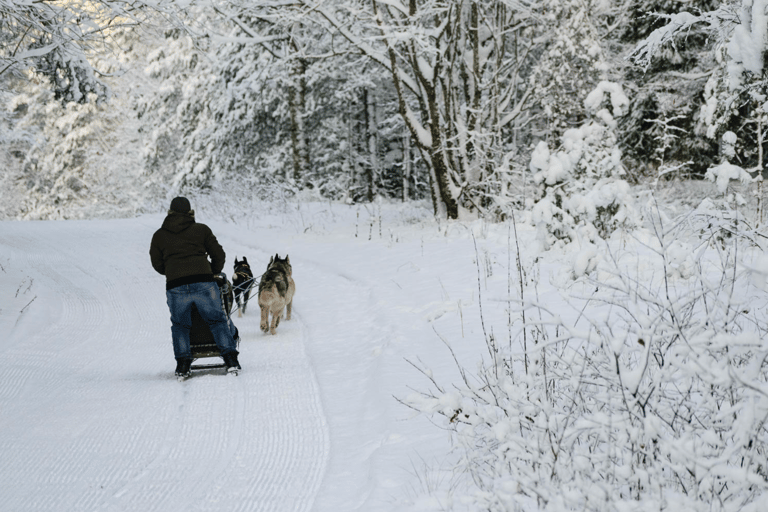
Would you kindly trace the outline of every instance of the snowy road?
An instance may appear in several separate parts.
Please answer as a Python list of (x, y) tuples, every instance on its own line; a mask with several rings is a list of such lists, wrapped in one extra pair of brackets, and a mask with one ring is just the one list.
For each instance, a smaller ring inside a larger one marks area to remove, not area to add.
[(290, 252), (297, 288), (293, 320), (281, 323), (276, 336), (265, 336), (258, 328), (258, 310), (254, 302), (243, 318), (233, 317), (242, 335), (240, 360), (244, 371), (237, 377), (223, 375), (221, 370), (206, 370), (179, 384), (175, 379), (164, 281), (150, 267), (147, 245), (162, 216), (151, 216), (128, 220), (0, 223), (0, 262), (5, 311), (0, 311), (0, 329), (6, 332), (0, 342), (0, 511), (172, 511), (205, 510), (294, 512), (298, 511), (395, 510), (398, 497), (412, 489), (408, 481), (413, 447), (426, 448), (437, 433), (409, 422), (391, 395), (403, 389), (403, 352), (392, 348), (415, 337), (434, 338), (423, 320), (402, 322), (405, 308), (381, 307), (401, 301), (402, 285), (387, 277), (388, 288), (366, 280), (377, 262), (362, 253), (359, 267), (337, 259), (341, 249), (335, 243), (303, 245), (289, 237), (275, 241), (276, 233), (243, 236), (242, 229), (232, 224), (209, 222), (227, 252), (227, 271), (230, 275), (234, 256), (246, 255), (258, 274), (277, 244)]
[(152, 227), (134, 222), (116, 223), (63, 223), (54, 232), (44, 223), (4, 223), (1, 249), (10, 262), (21, 262), (46, 296), (38, 296), (2, 345), (0, 393), (5, 410), (0, 421), (4, 465), (14, 470), (2, 472), (0, 483), (4, 500), (0, 508), (11, 511), (78, 510), (220, 510), (223, 502), (228, 510), (311, 510), (326, 467), (329, 443), (326, 423), (313, 371), (304, 350), (305, 332), (300, 321), (282, 324), (280, 336), (262, 338), (254, 315), (239, 322), (243, 333), (242, 364), (246, 370), (238, 377), (228, 377), (213, 369), (181, 385), (174, 380), (162, 279), (147, 267), (147, 241)]

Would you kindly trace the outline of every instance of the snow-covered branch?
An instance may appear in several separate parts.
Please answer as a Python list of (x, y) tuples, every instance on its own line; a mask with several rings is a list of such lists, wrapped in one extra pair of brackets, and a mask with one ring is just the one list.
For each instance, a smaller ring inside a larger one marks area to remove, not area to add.
[(646, 38), (637, 45), (627, 58), (647, 69), (653, 58), (663, 46), (671, 42), (697, 24), (705, 24), (710, 31), (718, 35), (721, 41), (726, 39), (735, 25), (741, 23), (738, 14), (731, 5), (725, 4), (716, 10), (696, 15), (686, 12), (668, 15), (658, 14), (652, 15), (668, 20), (667, 24), (655, 30)]

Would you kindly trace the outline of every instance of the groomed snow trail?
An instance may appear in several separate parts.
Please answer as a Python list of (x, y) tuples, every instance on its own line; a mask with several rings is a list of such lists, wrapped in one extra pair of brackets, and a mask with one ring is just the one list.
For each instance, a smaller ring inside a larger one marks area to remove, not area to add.
[[(0, 511), (177, 511), (206, 510), (292, 512), (313, 510), (328, 465), (330, 445), (328, 427), (315, 373), (305, 349), (313, 332), (305, 328), (299, 307), (292, 321), (280, 323), (278, 336), (264, 336), (258, 329), (258, 309), (254, 302), (245, 317), (234, 319), (241, 332), (241, 375), (225, 376), (222, 370), (203, 371), (184, 383), (176, 383), (163, 278), (149, 266), (148, 243), (161, 218), (153, 217), (121, 221), (70, 221), (57, 223), (3, 222), (0, 229), (0, 264), (32, 280), (29, 305), (8, 327), (0, 342), (0, 452), (3, 460), (0, 475)], [(219, 237), (228, 253), (228, 268), (235, 257), (223, 236)]]

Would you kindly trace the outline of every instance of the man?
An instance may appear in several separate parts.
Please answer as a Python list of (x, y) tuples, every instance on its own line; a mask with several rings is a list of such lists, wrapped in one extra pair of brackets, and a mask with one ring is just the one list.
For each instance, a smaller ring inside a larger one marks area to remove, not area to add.
[(180, 377), (189, 377), (191, 364), (190, 333), (192, 304), (196, 305), (198, 311), (209, 327), (223, 358), (228, 372), (235, 372), (241, 369), (237, 359), (237, 345), (230, 329), (230, 320), (222, 308), (220, 290), (213, 277), (224, 269), (225, 252), (208, 226), (196, 222), (189, 200), (184, 197), (177, 197), (172, 200), (168, 214), (159, 230), (154, 233), (150, 248), (151, 263), (156, 271), (166, 277), (166, 296), (171, 315), (174, 354), (177, 362), (176, 375)]

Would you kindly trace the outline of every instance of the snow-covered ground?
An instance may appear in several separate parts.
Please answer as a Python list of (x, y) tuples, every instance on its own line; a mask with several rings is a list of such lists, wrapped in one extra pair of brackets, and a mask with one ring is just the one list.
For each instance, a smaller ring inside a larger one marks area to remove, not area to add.
[[(450, 470), (455, 460), (448, 434), (397, 401), (430, 384), (416, 366), (429, 368), (427, 374), (442, 382), (459, 382), (459, 373), (444, 340), (469, 369), (485, 355), (488, 333), (505, 340), (512, 321), (506, 301), (516, 268), (513, 232), (508, 224), (436, 223), (428, 207), (387, 205), (383, 208), (314, 203), (282, 205), (223, 221), (223, 213), (198, 207), (198, 220), (211, 226), (227, 253), (226, 273), (231, 276), (234, 258), (246, 256), (258, 275), (273, 254), (290, 255), (297, 289), (292, 320), (282, 322), (274, 336), (261, 333), (255, 301), (243, 317), (233, 316), (241, 334), (241, 375), (225, 376), (222, 370), (201, 371), (185, 382), (176, 382), (163, 278), (150, 267), (148, 251), (151, 236), (164, 219), (161, 213), (123, 220), (0, 222), (0, 344), (0, 511), (223, 511), (316, 512), (441, 510), (440, 493), (452, 487)], [(521, 223), (517, 226), (524, 267), (537, 258), (537, 300), (557, 310), (563, 302), (558, 290), (575, 272), (589, 267), (593, 252), (537, 254), (534, 229)], [(753, 287), (755, 309), (765, 308), (765, 295)], [(640, 254), (627, 264), (655, 271)], [(681, 266), (691, 253), (679, 248)]]
[(293, 320), (281, 323), (275, 336), (262, 334), (255, 301), (242, 318), (233, 317), (242, 335), (239, 377), (223, 376), (221, 370), (202, 371), (183, 384), (176, 381), (163, 279), (149, 266), (149, 238), (162, 222), (162, 213), (126, 220), (7, 222), (0, 224), (0, 346), (0, 511), (178, 510), (351, 511), (403, 510), (411, 499), (426, 492), (424, 467), (439, 468), (448, 448), (446, 434), (396, 401), (424, 379), (405, 359), (446, 363), (447, 355), (431, 324), (445, 314), (470, 347), (477, 317), (475, 252), (465, 227), (440, 231), (426, 208), (392, 209), (393, 218), (371, 225), (366, 208), (324, 205), (221, 223), (198, 214), (198, 221), (209, 223), (227, 252), (226, 272), (231, 275), (235, 256), (246, 256), (259, 274), (272, 254), (290, 255), (297, 288)]

